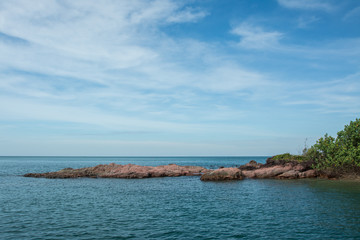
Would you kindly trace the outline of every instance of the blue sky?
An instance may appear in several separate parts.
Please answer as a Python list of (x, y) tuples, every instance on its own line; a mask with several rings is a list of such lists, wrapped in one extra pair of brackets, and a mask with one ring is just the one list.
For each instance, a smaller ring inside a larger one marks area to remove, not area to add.
[(155, 156), (178, 155), (271, 155), (285, 152), (300, 153), (306, 140), (309, 146), (326, 133), (335, 136), (337, 131), (360, 115), (360, 2), (356, 0), (271, 0), (265, 1), (243, 0), (192, 0), (176, 1), (168, 0), (102, 1), (0, 0), (0, 155), (107, 155), (134, 156), (151, 155)]

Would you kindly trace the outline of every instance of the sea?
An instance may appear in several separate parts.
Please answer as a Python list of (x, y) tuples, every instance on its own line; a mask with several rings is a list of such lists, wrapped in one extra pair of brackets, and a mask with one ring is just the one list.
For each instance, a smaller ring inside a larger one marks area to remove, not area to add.
[(202, 166), (208, 168), (239, 166), (253, 160), (264, 163), (267, 157), (248, 157), (0, 157), (0, 240), (79, 239), (231, 239), (360, 239), (360, 182), (352, 181), (315, 179), (293, 180), (247, 179), (239, 181), (209, 182), (201, 182), (198, 176), (191, 176), (139, 179), (95, 179), (91, 178), (61, 179), (26, 178), (21, 175), (27, 173), (56, 171), (67, 167), (78, 168), (110, 163), (147, 165), (152, 166), (170, 164)]

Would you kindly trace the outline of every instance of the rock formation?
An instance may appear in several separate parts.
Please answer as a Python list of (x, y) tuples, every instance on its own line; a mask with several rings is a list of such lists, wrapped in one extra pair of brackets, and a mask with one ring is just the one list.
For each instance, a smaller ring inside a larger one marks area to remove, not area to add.
[(149, 166), (141, 166), (132, 164), (122, 165), (112, 163), (107, 165), (98, 165), (94, 167), (82, 168), (78, 169), (66, 168), (56, 172), (38, 173), (29, 173), (24, 175), (25, 177), (48, 178), (77, 178), (81, 177), (96, 178), (139, 178), (162, 177), (167, 177), (188, 176), (199, 175), (209, 170), (201, 167), (193, 166), (181, 166), (173, 164), (159, 166), (155, 167)]
[(201, 176), (201, 180), (206, 181), (234, 180), (240, 180), (246, 178), (271, 179), (287, 179), (310, 178), (314, 178), (319, 176), (318, 172), (311, 168), (311, 164), (304, 162), (288, 161), (290, 162), (282, 161), (274, 161), (272, 158), (268, 158), (266, 164), (257, 163), (256, 161), (252, 160), (248, 163), (237, 168), (223, 168), (211, 171), (206, 173)]
[(219, 168), (219, 169), (212, 171), (207, 172), (202, 175), (200, 179), (203, 181), (214, 181), (233, 180), (240, 180), (244, 178), (244, 177), (241, 170), (237, 168)]
[(150, 166), (141, 166), (132, 164), (122, 165), (113, 163), (106, 165), (98, 165), (94, 167), (82, 168), (78, 169), (66, 168), (56, 172), (40, 173), (29, 173), (24, 175), (25, 177), (60, 178), (77, 178), (81, 177), (98, 178), (139, 178), (162, 177), (190, 176), (201, 175), (201, 180), (204, 181), (241, 180), (245, 178), (258, 178), (262, 179), (267, 178), (286, 179), (311, 178), (318, 177), (319, 173), (315, 170), (311, 168), (311, 164), (305, 162), (293, 161), (276, 161), (270, 157), (264, 165), (253, 160), (246, 164), (239, 167), (225, 168), (222, 167), (215, 170), (209, 170), (205, 168), (196, 166), (181, 166), (173, 164), (158, 166), (154, 167)]

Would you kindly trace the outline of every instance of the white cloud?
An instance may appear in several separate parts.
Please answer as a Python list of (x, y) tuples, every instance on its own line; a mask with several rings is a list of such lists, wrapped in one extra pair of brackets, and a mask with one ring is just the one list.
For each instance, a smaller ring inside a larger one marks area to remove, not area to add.
[(169, 17), (168, 17), (167, 21), (170, 22), (178, 23), (183, 22), (194, 22), (198, 20), (199, 19), (203, 18), (209, 14), (205, 11), (201, 11), (189, 8), (186, 8), (186, 9), (180, 12)]
[(360, 7), (357, 7), (353, 9), (346, 13), (346, 14), (343, 19), (344, 21), (348, 21), (355, 20), (359, 19), (360, 15)]
[[(176, 24), (199, 21), (210, 13), (202, 9), (190, 7), (184, 2), (166, 0), (148, 1), (144, 0), (124, 1), (40, 1), (15, 0), (0, 2), (0, 118), (4, 122), (13, 122), (15, 127), (7, 132), (14, 132), (18, 127), (17, 122), (31, 123), (36, 122), (56, 123), (57, 127), (67, 128), (67, 123), (80, 126), (81, 134), (92, 134), (93, 129), (99, 130), (100, 135), (105, 132), (140, 133), (153, 132), (154, 145), (165, 146), (168, 139), (172, 139), (175, 145), (181, 142), (219, 138), (246, 139), (250, 136), (275, 136), (279, 134), (272, 130), (266, 131), (267, 125), (255, 128), (252, 122), (239, 120), (261, 118), (266, 104), (277, 104), (289, 89), (280, 87), (286, 80), (268, 75), (265, 70), (251, 63), (246, 68), (247, 61), (242, 59), (247, 54), (254, 58), (268, 50), (272, 50), (271, 54), (280, 52), (290, 58), (319, 59), (336, 56), (357, 61), (354, 57), (360, 50), (359, 39), (314, 47), (304, 47), (282, 44), (283, 33), (245, 22), (233, 28), (232, 33), (240, 37), (238, 53), (223, 42), (203, 42), (195, 39), (173, 38), (162, 31), (164, 25)], [(329, 112), (359, 99), (355, 96), (325, 102), (309, 97), (313, 104), (325, 106)], [(342, 96), (335, 89), (323, 89), (319, 92), (325, 97)], [(294, 96), (288, 96), (287, 100), (294, 103), (304, 97), (294, 91)], [(9, 138), (13, 134), (3, 135), (5, 130), (1, 128), (2, 138)], [(132, 146), (144, 139), (139, 137)], [(260, 51), (247, 52), (243, 48)], [(265, 105), (255, 103), (268, 101)]]
[(267, 81), (262, 74), (250, 71), (243, 69), (238, 66), (234, 65), (215, 67), (207, 72), (198, 76), (197, 75), (197, 79), (196, 86), (202, 89), (214, 92), (240, 92), (244, 90), (256, 91), (263, 87), (269, 86), (270, 82)]
[(319, 17), (313, 16), (302, 16), (298, 18), (298, 27), (301, 28), (305, 28), (310, 27), (308, 26), (319, 21), (320, 19)]
[(239, 46), (246, 48), (257, 49), (270, 49), (279, 45), (279, 40), (283, 37), (283, 33), (282, 33), (275, 31), (266, 31), (262, 28), (258, 26), (253, 25), (246, 22), (244, 22), (232, 29), (231, 33), (232, 33), (241, 37), (241, 39), (239, 43)]
[(335, 10), (335, 6), (330, 3), (329, 1), (323, 0), (278, 0), (278, 3), (282, 6), (286, 8), (294, 9), (307, 10), (317, 10), (329, 12)]
[[(290, 86), (288, 86), (286, 91), (290, 94), (284, 102), (287, 105), (306, 105), (317, 112), (328, 113), (360, 113), (360, 72), (355, 74), (352, 74), (344, 78), (325, 82), (327, 83), (308, 83), (305, 85), (297, 84)], [(292, 100), (288, 101), (290, 97)]]
[(130, 19), (132, 23), (143, 24), (159, 23), (163, 22), (174, 23), (190, 22), (194, 22), (206, 16), (207, 12), (200, 9), (194, 9), (186, 7), (182, 10), (183, 4), (168, 0), (154, 0), (156, 1), (145, 2), (145, 6), (138, 10), (130, 14)]

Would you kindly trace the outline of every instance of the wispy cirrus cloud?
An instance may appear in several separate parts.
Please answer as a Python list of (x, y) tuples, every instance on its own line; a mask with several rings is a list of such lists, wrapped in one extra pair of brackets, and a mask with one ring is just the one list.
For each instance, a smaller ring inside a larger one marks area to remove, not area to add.
[[(360, 47), (358, 38), (340, 39), (302, 44), (301, 40), (292, 43), (292, 31), (267, 21), (244, 21), (230, 29), (228, 15), (220, 33), (214, 31), (214, 18), (207, 25), (203, 23), (217, 13), (210, 8), (203, 9), (194, 1), (153, 0), (119, 1), (57, 1), (41, 0), (34, 2), (24, 0), (0, 1), (0, 120), (2, 124), (1, 135), (15, 141), (23, 135), (29, 139), (45, 137), (44, 144), (50, 136), (69, 139), (80, 146), (86, 137), (99, 136), (98, 142), (111, 139), (115, 145), (130, 146), (164, 146), (190, 142), (194, 143), (207, 142), (203, 145), (210, 146), (209, 139), (223, 141), (221, 148), (225, 149), (229, 141), (239, 142), (255, 138), (288, 137), (282, 125), (276, 129), (276, 117), (281, 118), (282, 114), (298, 116), (292, 109), (285, 113), (277, 110), (285, 106), (303, 106), (307, 109), (321, 108), (322, 112), (333, 112), (342, 109), (345, 114), (358, 109), (357, 94), (360, 90), (354, 77), (335, 84), (329, 65), (337, 66), (339, 62), (357, 65)], [(315, 5), (324, 1), (305, 2), (307, 6), (281, 1), (291, 9), (327, 9), (325, 5)], [(321, 80), (314, 78), (314, 85), (306, 75), (318, 69), (324, 69)], [(304, 28), (318, 19), (310, 18), (299, 20), (299, 26)], [(219, 34), (227, 35), (222, 37), (210, 38)], [(347, 86), (352, 92), (347, 91), (340, 86)], [(234, 38), (238, 39), (236, 46), (232, 42)], [(257, 19), (253, 15), (245, 19)], [(271, 125), (266, 119), (273, 118)], [(41, 137), (33, 132), (41, 132)]]
[(158, 22), (178, 23), (189, 22), (194, 22), (207, 16), (209, 14), (205, 10), (192, 8), (191, 7), (187, 7), (180, 3), (177, 3), (173, 1), (165, 0), (154, 0), (156, 1), (143, 2), (144, 6), (140, 9), (138, 9), (130, 14), (130, 19), (132, 23), (142, 24)]
[(171, 23), (191, 22), (196, 22), (196, 21), (205, 17), (209, 14), (207, 11), (203, 10), (196, 9), (190, 8), (185, 8), (184, 10), (168, 17), (167, 21)]
[(258, 49), (263, 49), (265, 48), (270, 49), (279, 45), (279, 40), (283, 37), (283, 33), (276, 31), (266, 31), (261, 27), (247, 22), (243, 22), (237, 26), (232, 29), (231, 33), (237, 35), (241, 37), (240, 41), (238, 45), (245, 48)]
[(288, 86), (287, 92), (291, 94), (287, 96), (287, 99), (296, 97), (297, 100), (284, 101), (284, 104), (289, 105), (301, 105), (309, 107), (313, 111), (325, 113), (340, 113), (344, 114), (348, 113), (359, 112), (360, 106), (360, 73), (355, 73), (340, 79), (336, 79), (331, 81), (327, 81), (326, 84), (312, 83), (307, 83), (308, 86), (300, 86), (298, 83), (294, 86)]
[[(211, 44), (189, 39), (174, 40), (161, 32), (160, 27), (167, 24), (198, 21), (208, 14), (200, 9), (191, 8), (173, 1), (136, 1), (129, 3), (119, 2), (115, 4), (111, 1), (106, 4), (94, 2), (71, 2), (45, 1), (32, 4), (20, 1), (16, 4), (4, 3), (0, 11), (4, 20), (0, 25), (0, 31), (10, 39), (0, 43), (1, 57), (1, 88), (2, 98), (1, 109), (7, 112), (7, 119), (21, 119), (72, 122), (102, 127), (106, 126), (113, 131), (148, 131), (154, 128), (164, 132), (180, 129), (184, 132), (192, 132), (194, 128), (187, 123), (197, 121), (220, 121), (224, 119), (241, 118), (245, 111), (239, 111), (230, 107), (219, 107), (218, 94), (222, 96), (236, 94), (240, 99), (261, 89), (261, 86), (271, 86), (263, 74), (247, 69), (235, 62), (222, 60), (217, 51), (211, 52)], [(23, 39), (28, 45), (19, 44), (17, 39)], [(215, 109), (217, 113), (216, 118), (210, 114)], [(26, 11), (18, 8), (21, 4)], [(138, 118), (143, 119), (136, 124)]]
[(358, 7), (357, 7), (347, 12), (343, 18), (344, 21), (356, 20), (359, 19), (360, 15), (360, 6)]
[(299, 17), (297, 21), (298, 23), (298, 28), (308, 28), (310, 25), (315, 23), (319, 21), (320, 19), (319, 17), (313, 16), (303, 16)]
[(304, 10), (316, 10), (330, 12), (335, 10), (336, 8), (332, 3), (332, 1), (324, 0), (278, 0), (278, 3), (282, 6), (286, 8)]

